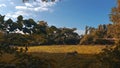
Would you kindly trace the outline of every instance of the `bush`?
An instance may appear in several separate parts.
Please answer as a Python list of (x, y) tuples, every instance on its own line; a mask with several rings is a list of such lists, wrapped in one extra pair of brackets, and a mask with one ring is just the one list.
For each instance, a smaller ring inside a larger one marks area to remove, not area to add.
[(52, 65), (52, 60), (42, 59), (38, 58), (40, 57), (35, 57), (31, 55), (29, 55), (26, 53), (21, 50), (23, 49), (19, 50), (18, 49), (18, 48), (11, 47), (8, 45), (0, 45), (0, 56), (1, 54), (0, 59), (1, 57), (2, 55), (6, 54), (10, 54), (14, 56), (14, 58), (9, 58), (13, 60), (9, 63), (5, 62), (7, 61), (2, 61), (0, 60), (0, 68), (2, 67), (3, 68), (46, 68), (51, 67), (49, 68), (54, 68)]
[(80, 44), (82, 45), (85, 44), (83, 45), (93, 44), (93, 36), (91, 35), (84, 35), (84, 37), (80, 40)]
[(120, 68), (120, 45), (115, 45), (117, 46), (107, 47), (104, 49), (103, 50), (99, 55), (99, 60), (105, 68), (106, 65), (107, 67), (108, 68)]
[(105, 39), (99, 38), (98, 39), (94, 39), (94, 43), (96, 44), (107, 45), (105, 44), (111, 45), (115, 44), (114, 40)]

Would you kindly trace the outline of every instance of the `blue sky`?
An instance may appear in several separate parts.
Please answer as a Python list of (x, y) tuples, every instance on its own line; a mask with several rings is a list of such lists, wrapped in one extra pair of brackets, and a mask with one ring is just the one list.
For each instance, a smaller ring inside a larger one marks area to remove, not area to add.
[(109, 15), (111, 10), (111, 8), (116, 6), (116, 1), (118, 0), (62, 0), (59, 2), (57, 1), (53, 3), (53, 2), (44, 3), (39, 0), (38, 1), (40, 2), (31, 2), (32, 0), (30, 2), (26, 3), (22, 3), (22, 0), (0, 0), (0, 14), (5, 15), (6, 15), (6, 21), (9, 18), (13, 18), (11, 19), (16, 20), (15, 18), (19, 15), (23, 15), (25, 19), (32, 18), (36, 21), (44, 20), (44, 21), (48, 22), (48, 25), (54, 25), (58, 27), (64, 27), (75, 28), (79, 29), (76, 31), (81, 34), (82, 33), (84, 32), (84, 29), (86, 25), (96, 27), (100, 24), (104, 24), (111, 23), (109, 19)]

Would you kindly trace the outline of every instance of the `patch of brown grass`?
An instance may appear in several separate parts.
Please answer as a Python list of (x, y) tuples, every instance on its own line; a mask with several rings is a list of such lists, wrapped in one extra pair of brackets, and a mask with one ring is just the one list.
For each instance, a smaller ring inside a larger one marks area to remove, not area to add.
[(28, 48), (28, 52), (41, 52), (54, 53), (64, 53), (76, 51), (80, 54), (97, 54), (104, 48), (106, 47), (102, 45), (54, 45), (52, 46), (38, 46), (30, 47)]

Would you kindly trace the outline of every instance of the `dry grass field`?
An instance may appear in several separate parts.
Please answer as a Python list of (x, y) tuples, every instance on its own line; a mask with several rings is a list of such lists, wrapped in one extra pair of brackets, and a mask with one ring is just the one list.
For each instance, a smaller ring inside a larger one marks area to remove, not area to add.
[(80, 54), (98, 54), (102, 49), (106, 47), (107, 46), (99, 45), (54, 45), (50, 46), (38, 46), (28, 47), (28, 52), (41, 52), (54, 53), (64, 53), (76, 51)]
[[(50, 61), (51, 63), (52, 61), (52, 65), (56, 66), (53, 68), (101, 68), (99, 63), (98, 62), (97, 57), (96, 57), (99, 52), (101, 52), (102, 49), (106, 47), (107, 46), (99, 45), (63, 45), (65, 46), (61, 45), (54, 45), (50, 46), (36, 46), (28, 47), (28, 54), (30, 54), (34, 56), (36, 56), (42, 59), (46, 59)], [(11, 54), (10, 56), (8, 55), (6, 55), (0, 59), (3, 61), (7, 61), (8, 63), (12, 60), (10, 58), (12, 58)], [(77, 54), (76, 55), (72, 54), (67, 54), (70, 53), (75, 52), (73, 51), (77, 51)], [(7, 59), (5, 58), (9, 58), (10, 59)]]
[[(60, 45), (58, 46), (54, 45), (52, 46), (40, 46), (28, 47), (29, 51), (28, 49), (29, 54), (31, 54), (35, 56), (37, 56), (41, 58), (46, 59), (53, 61), (53, 62), (56, 67), (57, 68), (101, 68), (98, 62), (97, 57), (96, 57), (98, 53), (102, 51), (102, 49), (106, 47), (107, 46), (99, 45)], [(67, 53), (71, 53), (75, 51), (79, 52), (78, 53), (77, 55), (70, 55)]]

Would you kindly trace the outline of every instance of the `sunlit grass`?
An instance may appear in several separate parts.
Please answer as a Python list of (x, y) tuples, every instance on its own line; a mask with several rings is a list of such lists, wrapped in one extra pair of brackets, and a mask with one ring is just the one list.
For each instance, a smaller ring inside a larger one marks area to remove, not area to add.
[(76, 51), (80, 54), (99, 54), (97, 53), (101, 52), (102, 49), (106, 47), (102, 45), (60, 45), (56, 46), (58, 45), (54, 45), (52, 46), (40, 46), (28, 47), (28, 52), (42, 52), (55, 53), (64, 53)]
[[(54, 65), (52, 66), (56, 66), (53, 68), (89, 68), (89, 66), (93, 68), (100, 68), (99, 66), (98, 59), (96, 57), (99, 52), (101, 52), (102, 49), (106, 47), (107, 46), (99, 45), (55, 45), (49, 46), (45, 45), (47, 46), (34, 46), (28, 47), (28, 54), (35, 56), (36, 56), (42, 59), (46, 59)], [(3, 61), (8, 62), (6, 63), (10, 63), (14, 58), (13, 56), (9, 54), (7, 55), (5, 54), (0, 60)], [(74, 56), (75, 55), (67, 55), (68, 52), (74, 52), (72, 51), (77, 51), (78, 53), (78, 54)], [(23, 47), (17, 47), (20, 48), (25, 48)]]
[[(86, 68), (90, 67), (95, 68), (99, 68), (99, 64), (97, 60), (99, 59), (96, 58), (96, 54), (97, 54), (101, 52), (103, 48), (107, 47), (106, 46), (100, 45), (55, 45), (49, 46), (45, 45), (47, 46), (40, 46), (28, 47), (28, 52), (34, 56), (37, 56), (44, 59), (50, 59), (51, 61), (55, 61), (55, 63), (53, 62), (56, 66), (56, 68)], [(66, 54), (69, 52), (74, 52), (72, 51), (77, 51), (79, 54), (75, 56), (72, 56)]]

